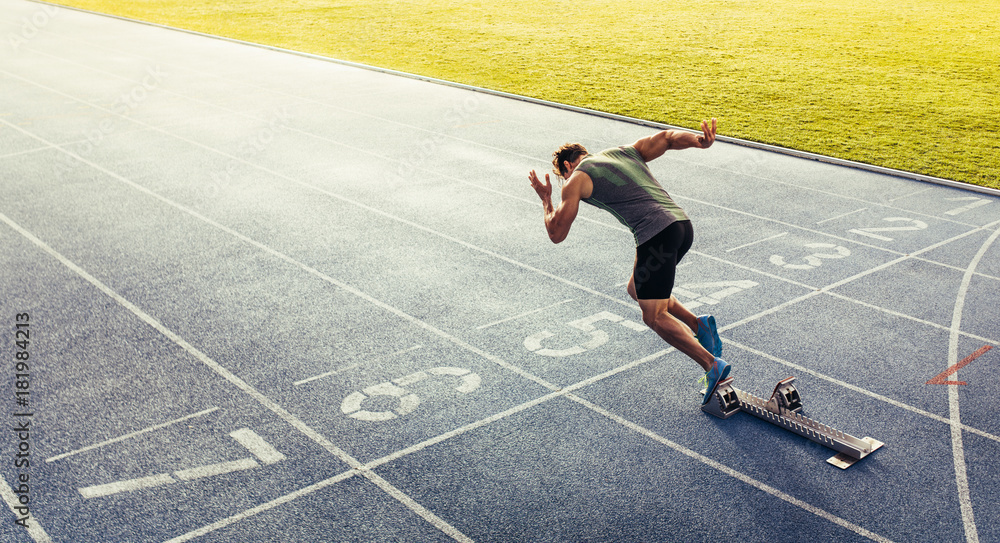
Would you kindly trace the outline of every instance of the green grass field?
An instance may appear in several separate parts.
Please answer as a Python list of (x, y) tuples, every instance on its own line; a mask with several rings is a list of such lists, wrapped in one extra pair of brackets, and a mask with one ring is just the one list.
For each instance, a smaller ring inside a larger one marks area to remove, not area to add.
[(692, 128), (704, 117), (719, 117), (720, 134), (1000, 189), (1000, 0), (906, 0), (882, 3), (869, 0), (678, 0), (671, 2), (472, 0), (362, 2), (358, 0), (240, 0), (209, 2), (202, 0), (62, 0), (62, 4), (234, 38)]

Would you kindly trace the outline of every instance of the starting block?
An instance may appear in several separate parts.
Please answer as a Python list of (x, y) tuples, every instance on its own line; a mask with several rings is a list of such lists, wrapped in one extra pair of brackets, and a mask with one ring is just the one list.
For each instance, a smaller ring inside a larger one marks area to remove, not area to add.
[(858, 438), (803, 416), (801, 399), (794, 385), (794, 377), (785, 378), (776, 385), (769, 401), (734, 387), (732, 376), (719, 383), (713, 396), (702, 406), (702, 410), (719, 418), (727, 419), (738, 412), (743, 411), (832, 449), (839, 453), (826, 461), (842, 469), (847, 468), (885, 444), (870, 437)]

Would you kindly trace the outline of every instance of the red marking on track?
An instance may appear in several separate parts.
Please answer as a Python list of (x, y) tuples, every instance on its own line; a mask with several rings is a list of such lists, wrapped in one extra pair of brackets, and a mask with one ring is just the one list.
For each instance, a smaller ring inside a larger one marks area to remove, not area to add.
[(966, 381), (946, 381), (945, 378), (953, 374), (987, 352), (992, 349), (992, 346), (986, 345), (976, 351), (961, 361), (955, 364), (943, 372), (927, 382), (926, 384), (943, 385), (967, 385)]

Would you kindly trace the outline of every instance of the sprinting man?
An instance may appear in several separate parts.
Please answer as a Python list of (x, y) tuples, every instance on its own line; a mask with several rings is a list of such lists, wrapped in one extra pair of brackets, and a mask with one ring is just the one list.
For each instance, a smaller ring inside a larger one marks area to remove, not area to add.
[(677, 264), (692, 246), (693, 228), (687, 215), (652, 176), (647, 164), (670, 150), (693, 148), (707, 149), (715, 142), (717, 121), (713, 118), (710, 126), (706, 120), (701, 123), (701, 134), (675, 130), (665, 130), (637, 141), (631, 145), (605, 150), (592, 156), (578, 143), (562, 145), (554, 154), (553, 172), (564, 180), (559, 207), (554, 207), (551, 199), (552, 187), (547, 173), (543, 184), (532, 169), (528, 179), (543, 203), (545, 227), (552, 242), (560, 244), (567, 236), (582, 201), (610, 212), (633, 233), (637, 247), (634, 267), (627, 288), (629, 294), (641, 307), (644, 322), (668, 343), (698, 363), (705, 370), (706, 389), (703, 404), (708, 402), (720, 381), (728, 376), (731, 367), (721, 358), (721, 344), (713, 316), (695, 316), (672, 295)]

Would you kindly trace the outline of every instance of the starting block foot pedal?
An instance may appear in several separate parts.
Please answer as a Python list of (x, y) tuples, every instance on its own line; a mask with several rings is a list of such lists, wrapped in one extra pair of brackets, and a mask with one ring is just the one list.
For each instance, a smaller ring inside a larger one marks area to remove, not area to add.
[(734, 378), (730, 377), (718, 383), (715, 393), (710, 398), (708, 402), (701, 407), (704, 411), (717, 417), (725, 419), (730, 417), (741, 410), (739, 396), (732, 385)]
[(770, 399), (767, 403), (771, 411), (776, 414), (783, 410), (797, 413), (801, 413), (803, 408), (800, 395), (794, 385), (795, 377), (788, 377), (778, 382), (773, 391)]
[[(846, 453), (840, 453), (828, 459), (827, 462), (841, 469), (846, 469), (850, 467), (862, 458), (856, 458)], [(867, 443), (871, 446), (869, 454), (882, 447), (885, 443), (866, 436), (860, 440)]]

